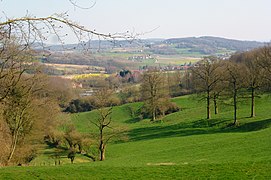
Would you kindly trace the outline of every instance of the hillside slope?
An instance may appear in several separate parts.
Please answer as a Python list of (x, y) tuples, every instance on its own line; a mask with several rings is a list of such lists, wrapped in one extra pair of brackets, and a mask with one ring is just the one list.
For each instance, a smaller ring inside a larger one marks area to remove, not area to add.
[(184, 47), (182, 48), (200, 47), (205, 48), (203, 47), (211, 48), (215, 48), (219, 49), (220, 48), (224, 48), (229, 50), (238, 51), (244, 51), (259, 47), (264, 45), (265, 44), (260, 42), (254, 41), (245, 41), (230, 39), (223, 38), (217, 37), (208, 36), (205, 36), (201, 37), (196, 37), (182, 38), (178, 38), (168, 39), (163, 42), (165, 43), (178, 44), (179, 46), (178, 45), (179, 48)]
[[(126, 142), (112, 143), (108, 145), (106, 160), (103, 162), (95, 162), (80, 164), (58, 166), (56, 167), (49, 166), (37, 167), (10, 167), (0, 169), (0, 178), (17, 179), (31, 178), (32, 179), (60, 179), (62, 178), (77, 179), (159, 179), (163, 178), (170, 179), (249, 179), (271, 179), (271, 174), (270, 170), (271, 166), (271, 142), (270, 138), (271, 134), (271, 99), (267, 96), (257, 99), (256, 108), (257, 117), (253, 118), (248, 118), (249, 114), (249, 103), (243, 102), (239, 107), (238, 115), (240, 123), (240, 127), (227, 127), (232, 121), (232, 106), (220, 105), (220, 115), (213, 115), (212, 120), (206, 122), (204, 102), (200, 102), (192, 96), (185, 96), (179, 98), (173, 99), (182, 109), (182, 111), (166, 116), (157, 123), (150, 123), (148, 119), (142, 120), (131, 117), (127, 107), (131, 106), (136, 107), (140, 107), (141, 103), (128, 104), (114, 108), (113, 113), (113, 120), (115, 124), (127, 126), (129, 130), (128, 135), (130, 139)], [(95, 111), (74, 115), (73, 120), (81, 132), (92, 132), (91, 127), (89, 125), (89, 119), (95, 117)]]

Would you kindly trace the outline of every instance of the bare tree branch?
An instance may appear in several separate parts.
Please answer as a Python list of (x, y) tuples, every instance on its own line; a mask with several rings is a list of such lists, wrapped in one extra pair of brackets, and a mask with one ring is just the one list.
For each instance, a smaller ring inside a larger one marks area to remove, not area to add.
[(77, 1), (73, 0), (69, 0), (70, 3), (75, 7), (82, 9), (89, 9), (93, 8), (96, 4), (96, 1), (90, 6), (85, 7), (83, 6), (78, 5)]

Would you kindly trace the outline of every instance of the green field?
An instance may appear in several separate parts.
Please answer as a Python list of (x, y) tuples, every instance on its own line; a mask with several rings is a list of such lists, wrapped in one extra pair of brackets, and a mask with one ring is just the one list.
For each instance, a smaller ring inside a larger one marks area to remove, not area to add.
[[(256, 100), (256, 112), (257, 116), (254, 118), (248, 118), (250, 114), (248, 100), (244, 100), (239, 106), (238, 114), (240, 125), (237, 127), (231, 127), (227, 126), (232, 122), (232, 107), (224, 104), (220, 106), (220, 114), (216, 115), (212, 115), (212, 119), (208, 122), (205, 118), (205, 111), (204, 102), (200, 102), (193, 96), (186, 96), (172, 99), (183, 109), (179, 112), (171, 114), (156, 122), (152, 123), (147, 119), (140, 120), (136, 117), (131, 117), (128, 107), (138, 108), (143, 104), (139, 103), (129, 104), (117, 107), (114, 107), (112, 116), (114, 124), (127, 127), (129, 140), (126, 142), (117, 142), (109, 144), (107, 150), (105, 162), (88, 162), (86, 158), (79, 156), (75, 164), (70, 165), (66, 159), (66, 164), (58, 166), (53, 166), (53, 160), (49, 160), (45, 153), (34, 160), (31, 167), (10, 167), (0, 168), (0, 179), (271, 179), (271, 109), (271, 98), (266, 95)], [(94, 131), (88, 120), (95, 117), (95, 111), (72, 115), (72, 119), (79, 131), (87, 133)], [(47, 164), (42, 165), (42, 161), (52, 161), (51, 165)], [(34, 162), (40, 166), (35, 166)], [(50, 148), (46, 151), (52, 151)]]

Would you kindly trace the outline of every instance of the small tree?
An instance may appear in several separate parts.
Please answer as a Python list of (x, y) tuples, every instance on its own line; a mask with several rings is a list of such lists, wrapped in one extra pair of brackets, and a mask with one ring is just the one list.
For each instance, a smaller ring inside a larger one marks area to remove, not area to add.
[(99, 152), (99, 160), (101, 161), (105, 160), (105, 153), (107, 144), (114, 135), (111, 131), (111, 133), (106, 132), (109, 130), (112, 130), (113, 132), (113, 128), (111, 126), (112, 121), (111, 117), (112, 111), (112, 107), (110, 107), (110, 97), (112, 96), (112, 92), (110, 89), (104, 88), (95, 93), (95, 104), (97, 108), (98, 117), (97, 118), (90, 121), (93, 124), (98, 128), (99, 132), (99, 148), (98, 146)]
[(144, 111), (145, 111), (150, 114), (151, 118), (151, 121), (155, 121), (158, 113), (158, 109), (160, 108), (161, 104), (159, 99), (164, 98), (169, 98), (168, 93), (168, 91), (166, 91), (165, 84), (165, 80), (163, 75), (161, 71), (155, 70), (147, 70), (143, 75), (143, 77), (141, 85), (141, 90), (142, 98), (144, 101)]
[(81, 153), (83, 149), (82, 150), (83, 146), (82, 144), (84, 137), (84, 136), (76, 130), (75, 125), (70, 122), (66, 122), (64, 126), (64, 136), (63, 134), (64, 139), (67, 144), (68, 147), (67, 147), (69, 151), (68, 152), (68, 158), (71, 159), (71, 162), (72, 164), (76, 156), (76, 153), (79, 152)]

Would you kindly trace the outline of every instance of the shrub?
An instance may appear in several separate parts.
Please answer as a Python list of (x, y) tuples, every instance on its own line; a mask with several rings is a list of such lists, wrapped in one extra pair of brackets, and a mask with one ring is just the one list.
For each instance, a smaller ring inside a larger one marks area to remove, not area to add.
[[(177, 112), (181, 109), (176, 105), (178, 104), (168, 101), (170, 100), (164, 99), (160, 98), (162, 99), (157, 100), (160, 102), (158, 102), (158, 106), (156, 108), (156, 115), (162, 117), (165, 115), (170, 114), (176, 112)], [(144, 118), (149, 118), (153, 115), (150, 114), (151, 111), (149, 111), (150, 106), (149, 108), (145, 103), (141, 109), (141, 116)]]
[(82, 112), (90, 111), (94, 109), (93, 103), (89, 100), (85, 99), (74, 99), (76, 100), (72, 100), (69, 104), (64, 111), (65, 112), (75, 113)]

